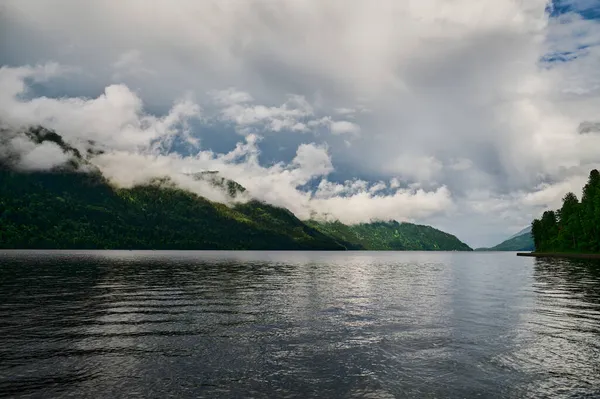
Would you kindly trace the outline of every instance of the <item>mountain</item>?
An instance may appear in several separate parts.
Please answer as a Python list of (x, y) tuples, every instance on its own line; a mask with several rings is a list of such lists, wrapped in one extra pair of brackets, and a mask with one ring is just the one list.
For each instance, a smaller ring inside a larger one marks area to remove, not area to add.
[[(251, 199), (247, 202), (228, 205), (210, 201), (191, 192), (179, 188), (167, 178), (158, 178), (130, 189), (118, 188), (110, 184), (89, 159), (101, 152), (92, 141), (81, 151), (69, 145), (55, 132), (36, 126), (18, 133), (0, 129), (0, 197), (0, 248), (83, 249), (177, 249), (196, 250), (205, 249), (228, 250), (260, 249), (265, 250), (472, 250), (453, 236), (430, 227), (398, 222), (379, 222), (348, 226), (338, 222), (301, 221), (289, 210)], [(23, 159), (11, 142), (19, 134), (38, 145), (58, 146), (69, 160), (46, 171), (27, 171), (22, 169)], [(228, 194), (233, 199), (250, 198), (244, 187), (219, 175), (216, 170), (191, 174), (194, 179), (207, 181)]]
[(202, 180), (210, 182), (214, 186), (222, 189), (228, 193), (231, 198), (237, 198), (245, 193), (246, 189), (238, 183), (232, 180), (227, 179), (221, 176), (218, 171), (205, 171), (191, 174), (189, 175), (196, 180)]
[(511, 236), (504, 241), (497, 245), (493, 247), (487, 248), (479, 248), (475, 250), (479, 251), (534, 251), (534, 246), (533, 237), (531, 233), (531, 227), (526, 227), (526, 228), (515, 234)]
[(0, 173), (0, 248), (155, 249), (217, 249), (341, 250), (346, 249), (333, 239), (305, 224), (288, 211), (255, 201), (235, 207), (209, 201), (190, 192), (175, 188), (149, 184), (127, 189), (115, 189), (98, 173), (56, 172), (36, 172), (28, 173), (2, 169)]
[(395, 221), (365, 223), (353, 225), (346, 225), (338, 221), (332, 222), (323, 222), (312, 220), (306, 224), (334, 238), (341, 244), (349, 249), (358, 250), (419, 250), (468, 251), (472, 250), (468, 245), (462, 242), (452, 235), (441, 231), (429, 226), (419, 225), (408, 223), (399, 223)]
[[(230, 206), (210, 201), (193, 193), (178, 188), (167, 179), (156, 179), (146, 184), (127, 189), (113, 187), (87, 159), (96, 153), (91, 149), (84, 153), (70, 146), (56, 133), (40, 127), (34, 127), (21, 132), (4, 131), (1, 138), (6, 141), (0, 162), (0, 248), (155, 249), (245, 249), (344, 250), (334, 239), (306, 225), (287, 210), (254, 201), (239, 206)], [(19, 133), (37, 144), (50, 144), (58, 146), (70, 159), (65, 164), (43, 172), (30, 172), (19, 169), (20, 155), (12, 149), (6, 137), (15, 138)], [(212, 172), (197, 174), (196, 179), (207, 179), (227, 192), (233, 198), (246, 191), (243, 187)]]
[(526, 227), (520, 231), (507, 238), (507, 240), (523, 235), (527, 233), (531, 234), (531, 225)]

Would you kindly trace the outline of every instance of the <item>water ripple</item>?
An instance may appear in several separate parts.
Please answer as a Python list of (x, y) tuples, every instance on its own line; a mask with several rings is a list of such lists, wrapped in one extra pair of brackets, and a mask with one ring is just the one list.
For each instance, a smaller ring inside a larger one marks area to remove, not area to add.
[(533, 397), (571, 398), (600, 396), (600, 266), (592, 262), (518, 258), (511, 254), (409, 253), (182, 252), (88, 251), (0, 251), (0, 397), (331, 397), (392, 398), (463, 397), (510, 398)]

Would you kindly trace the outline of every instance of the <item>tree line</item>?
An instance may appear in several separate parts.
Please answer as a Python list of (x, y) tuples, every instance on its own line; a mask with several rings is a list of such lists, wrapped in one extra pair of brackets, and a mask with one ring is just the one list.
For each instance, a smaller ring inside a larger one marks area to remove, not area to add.
[(587, 183), (583, 189), (582, 197), (580, 202), (574, 193), (570, 192), (564, 196), (561, 209), (545, 211), (540, 219), (535, 219), (532, 223), (532, 234), (537, 252), (582, 252), (591, 253), (600, 252), (600, 173), (595, 169), (590, 172)]
[(151, 184), (125, 189), (114, 188), (98, 173), (56, 172), (18, 172), (0, 166), (0, 248), (37, 249), (166, 249), (170, 250), (209, 249), (213, 250), (276, 249), (309, 250), (341, 250), (346, 249), (332, 238), (308, 226), (286, 210), (255, 201), (235, 207), (209, 201), (193, 193), (176, 188)]

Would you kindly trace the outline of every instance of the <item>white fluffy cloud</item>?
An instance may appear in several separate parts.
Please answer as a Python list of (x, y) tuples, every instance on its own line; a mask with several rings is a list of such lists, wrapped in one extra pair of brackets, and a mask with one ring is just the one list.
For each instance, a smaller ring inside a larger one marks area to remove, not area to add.
[(330, 125), (331, 132), (334, 134), (352, 134), (356, 135), (360, 133), (360, 126), (354, 123), (346, 121), (333, 121)]
[(0, 120), (13, 126), (20, 126), (38, 124), (56, 130), (67, 139), (78, 145), (90, 140), (97, 142), (109, 149), (142, 150), (148, 149), (155, 140), (165, 140), (171, 135), (186, 130), (181, 128), (189, 118), (199, 116), (200, 112), (198, 105), (186, 100), (178, 101), (166, 116), (159, 118), (143, 112), (142, 100), (125, 85), (111, 85), (105, 88), (104, 93), (94, 99), (80, 98), (58, 98), (39, 97), (26, 101), (20, 101), (17, 97), (26, 93), (26, 79), (33, 78), (39, 80), (46, 79), (59, 73), (60, 67), (51, 64), (42, 66), (13, 68), (5, 67), (0, 68)]
[(68, 161), (69, 157), (57, 144), (50, 142), (45, 142), (39, 145), (24, 137), (20, 136), (16, 136), (7, 143), (11, 150), (20, 155), (19, 161), (17, 167), (27, 170), (47, 170), (63, 164)]
[(318, 117), (317, 112), (304, 96), (296, 95), (287, 95), (287, 99), (282, 105), (274, 106), (256, 105), (253, 97), (248, 93), (230, 88), (222, 91), (211, 91), (210, 93), (219, 110), (221, 121), (233, 123), (238, 131), (243, 134), (255, 131), (266, 132), (279, 132), (283, 131), (308, 133), (322, 127), (328, 128), (333, 135), (345, 134), (358, 135), (361, 127), (354, 123), (343, 120), (334, 120), (329, 116)]
[[(435, 221), (475, 245), (490, 244), (541, 209), (529, 200), (539, 191), (568, 189), (565, 182), (581, 181), (599, 162), (600, 134), (579, 134), (581, 122), (598, 120), (600, 105), (600, 30), (598, 22), (570, 14), (552, 20), (545, 11), (547, 0), (516, 1), (512, 0), (327, 1), (303, 0), (225, 2), (181, 0), (177, 2), (107, 1), (90, 3), (62, 0), (60, 5), (30, 0), (5, 0), (3, 29), (19, 38), (19, 45), (1, 50), (0, 61), (13, 65), (43, 64), (32, 73), (26, 67), (4, 69), (0, 101), (9, 101), (24, 90), (31, 79), (41, 81), (67, 64), (84, 71), (77, 88), (64, 84), (64, 94), (23, 100), (10, 109), (0, 102), (2, 116), (25, 122), (32, 116), (56, 128), (73, 140), (95, 139), (110, 148), (127, 153), (148, 155), (158, 143), (168, 150), (170, 139), (187, 130), (188, 141), (203, 134), (184, 125), (191, 118), (234, 127), (242, 135), (261, 135), (265, 141), (291, 133), (314, 148), (315, 170), (295, 163), (307, 154), (297, 153), (297, 160), (261, 166), (257, 141), (243, 142), (229, 154), (211, 154), (260, 191), (268, 190), (269, 201), (305, 204), (309, 192), (288, 189), (303, 174), (317, 180), (344, 168), (348, 174), (329, 183), (346, 187), (348, 181), (370, 180), (360, 197), (340, 192), (333, 212), (367, 218), (389, 212), (390, 217)], [(500, 213), (477, 213), (477, 207), (498, 203), (510, 204)], [(334, 199), (310, 198), (311, 205), (327, 213)], [(325, 149), (333, 172), (324, 172), (326, 164), (315, 155)], [(265, 183), (251, 173), (237, 172), (235, 165), (267, 175)], [(402, 186), (406, 190), (424, 189), (425, 197), (417, 191), (401, 191), (405, 197), (393, 199)], [(378, 211), (356, 211), (369, 203)], [(151, 105), (152, 112), (143, 110), (142, 101)], [(388, 188), (375, 190), (382, 181)], [(567, 59), (550, 63), (540, 60)], [(87, 90), (86, 99), (77, 90)]]
[(252, 104), (253, 99), (249, 94), (242, 92), (235, 92), (230, 90), (223, 92), (216, 92), (215, 99), (225, 107), (221, 109), (221, 115), (223, 120), (234, 123), (239, 131), (243, 133), (248, 131), (252, 127), (258, 127), (262, 130), (277, 132), (284, 130), (306, 132), (309, 130), (304, 121), (314, 115), (311, 105), (301, 96), (289, 96), (288, 100), (280, 106), (268, 106)]
[[(452, 203), (448, 190), (443, 187), (435, 191), (409, 190), (392, 187), (390, 194), (378, 194), (388, 186), (381, 183), (371, 184), (363, 181), (348, 191), (346, 186), (327, 181), (327, 176), (335, 170), (327, 146), (307, 143), (298, 146), (295, 157), (287, 164), (282, 162), (269, 166), (261, 165), (258, 160), (260, 136), (249, 134), (230, 152), (219, 154), (208, 149), (197, 151), (194, 155), (186, 156), (163, 150), (176, 136), (187, 138), (187, 119), (199, 117), (200, 109), (195, 103), (177, 102), (166, 116), (159, 118), (146, 113), (140, 98), (124, 85), (113, 85), (106, 88), (104, 94), (94, 99), (68, 98), (37, 98), (25, 100), (19, 98), (27, 86), (10, 82), (7, 86), (22, 88), (0, 96), (0, 100), (6, 106), (0, 115), (0, 120), (14, 128), (41, 124), (59, 131), (69, 143), (83, 150), (99, 144), (104, 153), (90, 160), (104, 175), (120, 186), (129, 187), (144, 183), (155, 177), (170, 177), (174, 183), (215, 201), (228, 202), (226, 196), (207, 182), (195, 180), (190, 174), (208, 170), (218, 170), (223, 176), (234, 180), (245, 186), (252, 197), (290, 209), (301, 218), (320, 217), (334, 218), (353, 223), (378, 219), (399, 219), (404, 220), (427, 216), (441, 212)], [(51, 143), (35, 144), (18, 136), (11, 147), (21, 155), (21, 166), (31, 169), (46, 169), (64, 163), (68, 158), (57, 145)], [(46, 69), (42, 67), (19, 68), (19, 75), (12, 68), (2, 67), (0, 71), (0, 82), (22, 81)], [(217, 93), (216, 98), (227, 106), (251, 101), (251, 97), (244, 93), (229, 90)], [(321, 181), (316, 192), (302, 187), (313, 180)], [(294, 102), (304, 104), (304, 100), (293, 98)], [(278, 110), (267, 115), (281, 115)], [(285, 103), (280, 109), (287, 110)]]

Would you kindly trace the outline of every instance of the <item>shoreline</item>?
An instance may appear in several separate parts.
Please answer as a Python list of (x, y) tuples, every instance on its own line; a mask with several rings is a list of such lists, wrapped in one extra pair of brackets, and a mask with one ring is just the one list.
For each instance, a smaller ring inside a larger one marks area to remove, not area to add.
[(569, 259), (567, 258), (576, 259), (600, 259), (600, 254), (573, 253), (561, 253), (545, 252), (547, 253), (542, 252), (538, 253), (534, 252), (517, 252), (517, 256), (529, 257), (544, 258), (560, 258)]

